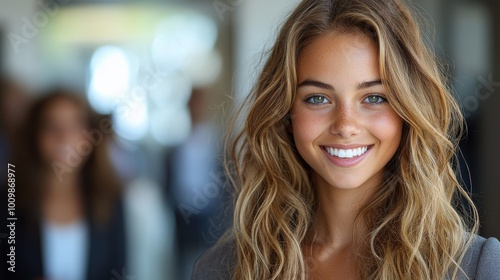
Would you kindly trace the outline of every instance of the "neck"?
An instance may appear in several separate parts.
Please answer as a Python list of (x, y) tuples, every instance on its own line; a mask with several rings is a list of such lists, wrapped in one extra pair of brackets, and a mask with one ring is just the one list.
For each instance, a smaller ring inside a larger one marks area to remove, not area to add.
[(331, 186), (320, 177), (316, 182), (318, 205), (316, 216), (316, 221), (313, 230), (314, 237), (311, 241), (333, 248), (344, 248), (352, 246), (356, 239), (366, 236), (368, 229), (363, 221), (364, 217), (359, 216), (361, 208), (365, 205), (372, 195), (378, 185), (368, 181), (365, 186), (361, 186), (355, 189), (339, 189)]
[(49, 172), (45, 182), (46, 182), (42, 200), (42, 216), (44, 220), (55, 224), (64, 225), (80, 220), (84, 215), (84, 211), (82, 195), (80, 185), (80, 176), (75, 169), (73, 172), (64, 176), (63, 180), (59, 180), (53, 172)]
[(61, 196), (68, 196), (68, 195), (72, 196), (79, 193), (80, 177), (77, 170), (75, 170), (71, 173), (66, 173), (62, 180), (56, 176), (53, 172), (48, 172), (48, 176), (46, 178), (46, 187), (45, 191), (47, 195), (54, 196), (52, 195)]

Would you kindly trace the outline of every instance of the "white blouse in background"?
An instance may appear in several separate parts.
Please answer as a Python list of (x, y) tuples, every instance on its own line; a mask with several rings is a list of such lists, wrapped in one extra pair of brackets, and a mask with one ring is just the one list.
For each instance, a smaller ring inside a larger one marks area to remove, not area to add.
[(84, 221), (80, 221), (66, 225), (58, 225), (47, 222), (42, 223), (41, 234), (42, 240), (42, 252), (44, 272), (46, 279), (57, 280), (82, 280), (86, 279), (88, 254), (87, 250), (89, 241), (87, 225)]

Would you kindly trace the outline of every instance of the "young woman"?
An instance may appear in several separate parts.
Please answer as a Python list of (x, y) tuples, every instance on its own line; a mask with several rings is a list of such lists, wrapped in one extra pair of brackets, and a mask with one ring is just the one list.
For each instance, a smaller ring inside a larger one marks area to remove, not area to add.
[[(400, 0), (304, 0), (290, 16), (281, 31), (249, 99), (249, 109), (243, 129), (233, 144), (231, 165), (237, 192), (233, 229), (229, 236), (199, 259), (193, 271), (192, 279), (500, 279), (500, 244), (495, 238), (485, 239), (474, 234), (477, 227), (476, 210), (459, 184), (454, 172), (456, 165), (454, 157), (463, 122), (461, 113), (443, 78), (435, 58), (424, 44), (417, 25), (408, 8)], [(462, 216), (456, 208), (462, 197), (471, 204), (471, 214)]]
[[(84, 100), (72, 92), (56, 90), (39, 99), (33, 106), (28, 116), (24, 134), (18, 143), (16, 162), (16, 210), (16, 273), (8, 272), (5, 261), (1, 263), (3, 279), (66, 279), (71, 280), (96, 279), (111, 279), (113, 270), (121, 272), (126, 265), (126, 248), (124, 215), (121, 199), (121, 186), (107, 155), (107, 141), (111, 134), (110, 121), (95, 114)], [(1, 246), (8, 246), (5, 241)]]

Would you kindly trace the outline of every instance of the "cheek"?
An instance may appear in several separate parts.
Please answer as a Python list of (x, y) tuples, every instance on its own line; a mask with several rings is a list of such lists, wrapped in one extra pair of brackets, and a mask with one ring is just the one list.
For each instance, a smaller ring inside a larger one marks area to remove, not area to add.
[(53, 137), (52, 138), (50, 134), (45, 134), (43, 133), (39, 136), (38, 141), (38, 151), (43, 161), (48, 162), (52, 161), (56, 159), (57, 151), (57, 145)]
[(49, 134), (42, 133), (39, 137), (39, 148), (42, 153), (46, 153), (50, 152), (56, 147), (56, 143), (54, 137), (53, 137)]
[(317, 112), (308, 111), (303, 109), (299, 109), (295, 110), (292, 110), (291, 117), (291, 126), (293, 135), (297, 146), (303, 146), (311, 144), (321, 133), (324, 129), (323, 121)]
[(372, 128), (372, 134), (390, 149), (395, 151), (399, 145), (401, 139), (403, 122), (401, 118), (395, 112), (391, 110), (392, 111), (385, 112), (371, 118), (370, 125)]
[(88, 141), (87, 140), (82, 133), (78, 132), (74, 132), (68, 137), (65, 144), (70, 146), (72, 147), (76, 147), (84, 142)]

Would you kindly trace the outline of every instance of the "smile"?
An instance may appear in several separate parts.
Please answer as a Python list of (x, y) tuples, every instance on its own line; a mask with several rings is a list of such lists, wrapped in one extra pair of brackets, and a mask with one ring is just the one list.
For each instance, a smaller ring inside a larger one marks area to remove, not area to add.
[(359, 147), (351, 149), (341, 149), (330, 147), (323, 146), (322, 148), (329, 154), (336, 157), (341, 158), (352, 158), (361, 156), (366, 153), (371, 146), (367, 146)]

